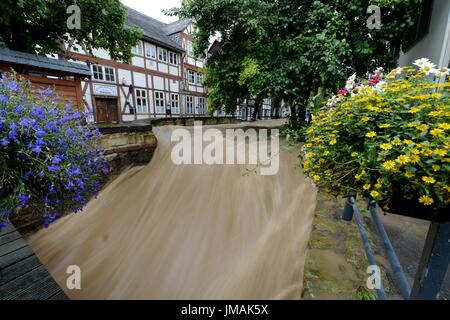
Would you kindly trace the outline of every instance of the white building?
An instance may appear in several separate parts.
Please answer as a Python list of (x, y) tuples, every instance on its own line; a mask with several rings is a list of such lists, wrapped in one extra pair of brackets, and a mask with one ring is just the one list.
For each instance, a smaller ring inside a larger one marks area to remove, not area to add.
[(73, 52), (68, 53), (71, 58), (80, 62), (89, 64), (92, 72), (92, 79), (82, 83), (82, 91), (86, 109), (91, 115), (91, 119), (98, 123), (116, 123), (157, 117), (176, 116), (192, 116), (205, 115), (207, 111), (207, 92), (203, 84), (203, 77), (201, 70), (205, 61), (193, 58), (193, 28), (190, 20), (182, 20), (167, 24), (142, 14), (130, 8), (126, 8), (128, 16), (126, 26), (137, 26), (143, 30), (142, 38), (133, 50), (133, 57), (131, 63), (127, 64), (111, 60), (108, 53), (104, 50), (96, 50), (93, 58), (78, 47), (78, 52)]
[(424, 1), (421, 10), (421, 15), (417, 26), (416, 39), (415, 43), (409, 48), (404, 48), (399, 59), (399, 65), (411, 65), (414, 60), (425, 57), (429, 59), (440, 67), (449, 67), (450, 63), (450, 0), (440, 0), (428, 1)]

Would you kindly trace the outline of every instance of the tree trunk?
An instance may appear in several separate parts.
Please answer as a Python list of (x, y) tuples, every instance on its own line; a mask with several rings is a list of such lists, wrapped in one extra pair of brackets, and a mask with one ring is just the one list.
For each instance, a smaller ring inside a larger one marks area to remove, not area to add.
[(281, 103), (280, 99), (276, 98), (273, 101), (272, 99), (272, 104), (271, 117), (272, 119), (276, 119), (280, 118), (280, 107)]

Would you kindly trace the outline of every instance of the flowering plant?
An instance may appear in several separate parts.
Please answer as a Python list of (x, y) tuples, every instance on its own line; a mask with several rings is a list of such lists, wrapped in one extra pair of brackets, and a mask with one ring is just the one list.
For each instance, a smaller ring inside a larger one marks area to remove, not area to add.
[(414, 64), (419, 68), (409, 67), (398, 67), (385, 76), (382, 69), (378, 69), (369, 79), (356, 83), (356, 74), (349, 78), (345, 88), (327, 102), (313, 118), (311, 126), (307, 129), (305, 151), (303, 155), (303, 166), (306, 173), (320, 186), (333, 193), (347, 195), (356, 192), (375, 201), (388, 201), (394, 194), (405, 199), (416, 201), (417, 205), (443, 211), (448, 206), (450, 187), (450, 160), (449, 153), (450, 141), (448, 133), (450, 129), (450, 83), (444, 79), (450, 73), (447, 68), (438, 69), (427, 59), (418, 59)]
[(9, 223), (11, 214), (18, 213), (19, 209), (26, 208), (43, 215), (45, 227), (58, 217), (70, 211), (77, 212), (98, 192), (104, 175), (108, 173), (109, 167), (103, 155), (99, 141), (100, 135), (98, 130), (85, 124), (83, 113), (73, 111), (70, 103), (64, 106), (51, 89), (32, 91), (30, 84), (24, 80), (20, 80), (14, 75), (3, 75), (0, 85), (0, 228)]

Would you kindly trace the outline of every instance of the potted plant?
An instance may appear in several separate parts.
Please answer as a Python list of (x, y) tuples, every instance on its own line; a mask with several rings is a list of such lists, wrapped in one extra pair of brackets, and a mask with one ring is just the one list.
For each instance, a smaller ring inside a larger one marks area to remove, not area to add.
[(99, 131), (86, 123), (84, 115), (73, 109), (71, 103), (66, 104), (50, 89), (34, 91), (28, 82), (13, 75), (4, 74), (0, 81), (0, 223), (0, 229), (10, 223), (10, 219), (26, 210), (39, 214), (45, 226), (66, 213), (79, 211), (99, 190), (102, 181), (110, 169), (101, 149)]
[(381, 68), (376, 70), (368, 79), (357, 83), (355, 74), (349, 78), (345, 87), (339, 90), (337, 95), (329, 99), (326, 106), (320, 109), (313, 117), (311, 125), (306, 131), (306, 141), (302, 158), (302, 162), (305, 173), (315, 181), (317, 185), (336, 195), (347, 195), (355, 192), (380, 204), (386, 211), (433, 221), (450, 221), (450, 215), (450, 158), (449, 154), (450, 140), (449, 134), (450, 126), (450, 83), (444, 79), (450, 73), (447, 68), (436, 69), (435, 65), (427, 59), (423, 58), (415, 61), (414, 67), (400, 67), (393, 70), (385, 77)]

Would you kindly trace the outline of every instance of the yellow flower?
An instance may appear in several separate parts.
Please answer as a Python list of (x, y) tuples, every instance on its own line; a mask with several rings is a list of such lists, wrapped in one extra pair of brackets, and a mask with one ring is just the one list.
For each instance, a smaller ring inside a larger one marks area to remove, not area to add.
[(331, 145), (332, 145), (336, 144), (337, 140), (335, 139), (332, 140), (328, 143)]
[(376, 185), (375, 183), (375, 188), (378, 189), (379, 189), (383, 186), (379, 183), (377, 183)]
[(417, 155), (414, 154), (410, 156), (410, 162), (414, 164), (418, 163), (419, 161), (420, 163), (420, 157)]
[(433, 177), (423, 176), (422, 179), (425, 183), (430, 184), (434, 184), (436, 181)]
[(411, 109), (407, 112), (413, 114), (414, 114), (420, 111), (420, 108), (415, 107)]
[(380, 127), (378, 128), (388, 128), (392, 126), (389, 124), (382, 124), (378, 126)]
[(433, 172), (434, 171), (439, 171), (440, 167), (439, 165), (432, 165)]
[(396, 167), (396, 166), (394, 161), (389, 160), (384, 163), (383, 162), (383, 167), (387, 169), (388, 170), (393, 171)]
[(358, 153), (356, 152), (352, 152), (351, 155), (353, 157), (357, 157), (358, 155)]
[(364, 190), (366, 190), (370, 189), (371, 185), (369, 184), (364, 184), (363, 187)]
[(401, 145), (402, 144), (401, 140), (397, 139), (396, 139), (392, 141), (392, 145), (393, 144), (397, 146)]
[(379, 192), (377, 191), (371, 191), (370, 194), (372, 197), (373, 198), (375, 199), (378, 198), (379, 194)]
[(432, 151), (434, 153), (441, 156), (446, 156), (447, 152), (448, 151), (440, 149), (436, 149)]
[(370, 133), (369, 131), (366, 135), (366, 137), (367, 137), (371, 138), (376, 136), (378, 134), (376, 132), (372, 131)]
[(315, 181), (318, 181), (322, 178), (318, 175), (314, 175), (313, 178)]
[(419, 202), (427, 206), (428, 205), (430, 205), (434, 203), (434, 200), (430, 197), (426, 195), (422, 195), (419, 199)]
[(380, 148), (384, 150), (388, 150), (392, 149), (392, 146), (391, 145), (387, 143), (384, 143), (380, 145)]
[(429, 127), (428, 125), (424, 124), (419, 124), (421, 125), (417, 125), (416, 128), (421, 131), (427, 131)]
[(370, 120), (372, 118), (365, 116), (361, 118), (361, 121), (366, 122)]
[(411, 171), (409, 171), (404, 174), (407, 178), (411, 178), (415, 176), (414, 175)]
[(323, 156), (326, 156), (330, 154), (331, 153), (327, 150), (323, 152)]
[(414, 143), (414, 141), (408, 139), (404, 139), (403, 142), (408, 145), (413, 145)]
[(406, 164), (410, 162), (411, 161), (409, 156), (403, 155), (401, 155), (396, 158), (396, 161), (401, 164)]
[(444, 130), (446, 130), (450, 129), (450, 123), (442, 123), (438, 125), (438, 127)]
[(436, 129), (432, 129), (430, 132), (431, 135), (436, 136), (441, 135), (444, 131), (442, 129), (434, 128)]

